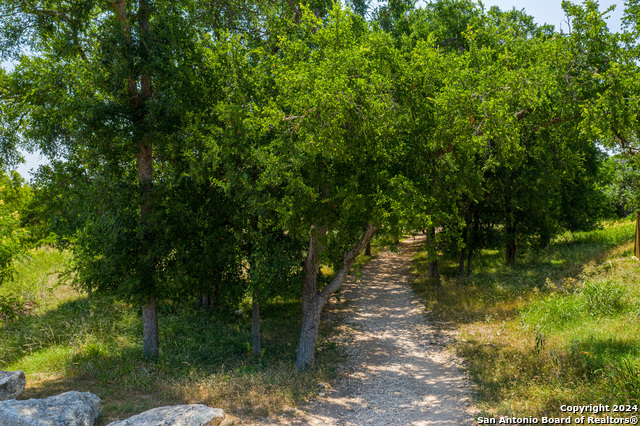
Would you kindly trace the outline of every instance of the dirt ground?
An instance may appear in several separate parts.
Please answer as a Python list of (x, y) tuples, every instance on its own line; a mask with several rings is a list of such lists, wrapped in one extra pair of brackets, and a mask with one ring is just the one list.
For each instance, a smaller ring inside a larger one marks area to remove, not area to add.
[(351, 331), (341, 344), (348, 357), (340, 378), (332, 386), (320, 387), (318, 398), (285, 416), (266, 419), (256, 424), (318, 425), (474, 425), (470, 394), (470, 383), (460, 368), (461, 362), (448, 347), (452, 337), (451, 331), (443, 331), (442, 327), (428, 319), (423, 306), (409, 286), (409, 267), (412, 256), (424, 242), (424, 235), (400, 242), (398, 253), (387, 251), (371, 261), (362, 270), (361, 282), (352, 277), (343, 287), (343, 298), (350, 300), (351, 311), (346, 315)]

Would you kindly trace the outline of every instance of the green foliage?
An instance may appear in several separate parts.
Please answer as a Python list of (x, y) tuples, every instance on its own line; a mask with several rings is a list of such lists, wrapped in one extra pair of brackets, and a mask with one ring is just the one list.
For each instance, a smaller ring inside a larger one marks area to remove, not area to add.
[(25, 208), (32, 196), (32, 192), (31, 188), (20, 175), (17, 171), (11, 171), (8, 173), (0, 173), (0, 186), (3, 188), (2, 193), (2, 198), (5, 206), (9, 211), (13, 212), (15, 211), (22, 215)]
[[(53, 162), (38, 172), (33, 197), (21, 220), (33, 229), (34, 241), (54, 237), (73, 252), (74, 281), (85, 289), (129, 301), (176, 300), (210, 294), (218, 306), (233, 308), (248, 292), (268, 300), (295, 292), (311, 229), (327, 229), (321, 244), (323, 265), (336, 268), (370, 223), (384, 236), (397, 236), (409, 229), (439, 229), (432, 250), (480, 252), (500, 242), (507, 250), (507, 262), (516, 265), (516, 247), (543, 247), (564, 231), (596, 229), (606, 211), (600, 171), (605, 157), (595, 142), (637, 150), (637, 54), (634, 1), (628, 5), (626, 35), (611, 34), (595, 1), (562, 4), (573, 20), (573, 32), (566, 35), (536, 24), (524, 11), (489, 9), (469, 0), (437, 0), (417, 9), (415, 1), (392, 1), (379, 5), (367, 22), (368, 1), (349, 1), (352, 10), (320, 0), (303, 7), (294, 2), (215, 2), (205, 5), (185, 0), (167, 3), (81, 1), (72, 8), (62, 0), (36, 6), (28, 2), (7, 0), (0, 2), (0, 55), (19, 59), (12, 73), (0, 73), (0, 102), (3, 145), (0, 162), (8, 162), (18, 143), (43, 151)], [(555, 316), (565, 301), (549, 300), (548, 311)], [(18, 55), (26, 48), (34, 55)]]
[(14, 269), (14, 260), (19, 254), (23, 252), (23, 240), (26, 235), (25, 230), (20, 227), (20, 217), (18, 211), (13, 209), (21, 208), (29, 194), (28, 188), (23, 188), (19, 176), (14, 172), (11, 180), (4, 173), (0, 180), (0, 284), (12, 276)]
[(613, 366), (608, 372), (608, 390), (610, 394), (624, 396), (620, 402), (630, 404), (636, 404), (640, 399), (640, 366), (636, 360), (625, 358), (622, 362)]
[(587, 315), (601, 317), (611, 316), (624, 311), (626, 304), (623, 300), (625, 293), (625, 289), (613, 280), (603, 280), (598, 282), (590, 281), (586, 282), (580, 294), (584, 298), (585, 304), (585, 310)]
[(530, 304), (522, 314), (523, 321), (530, 327), (537, 330), (556, 330), (561, 328), (571, 321), (581, 321), (588, 317), (603, 317), (612, 316), (624, 311), (628, 306), (623, 299), (625, 294), (624, 290), (617, 282), (610, 280), (604, 280), (594, 281), (588, 280), (570, 296), (554, 293)]
[(267, 104), (256, 110), (265, 136), (272, 135), (272, 141), (256, 155), (261, 173), (257, 181), (261, 188), (281, 188), (279, 197), (268, 199), (265, 204), (275, 212), (278, 226), (303, 241), (307, 239), (312, 226), (327, 226), (329, 230), (323, 260), (328, 265), (340, 262), (346, 250), (353, 246), (368, 223), (373, 222), (386, 229), (395, 228), (410, 209), (408, 190), (413, 192), (411, 181), (400, 169), (405, 145), (401, 139), (395, 137), (397, 114), (393, 97), (392, 74), (399, 56), (389, 36), (379, 31), (370, 30), (361, 18), (336, 6), (331, 10), (324, 26), (310, 11), (305, 11), (299, 32), (281, 40), (278, 55), (269, 64), (274, 86), (274, 98), (264, 100)]
[(601, 185), (602, 189), (606, 196), (609, 203), (615, 210), (619, 217), (624, 217), (640, 210), (640, 173), (637, 163), (640, 159), (638, 156), (615, 155), (609, 158), (603, 168), (603, 176)]
[(23, 302), (18, 298), (14, 296), (8, 296), (4, 294), (0, 294), (0, 320), (14, 319), (17, 315), (16, 312), (24, 308)]
[[(208, 35), (211, 25), (227, 25), (196, 18), (198, 8), (190, 2), (159, 4), (150, 9), (145, 2), (104, 4), (89, 1), (70, 11), (63, 2), (50, 3), (46, 10), (8, 1), (2, 7), (17, 11), (15, 19), (3, 18), (4, 29), (34, 27), (21, 37), (7, 38), (6, 50), (29, 45), (38, 57), (22, 57), (6, 84), (15, 101), (7, 105), (8, 118), (26, 117), (20, 130), (9, 128), (56, 160), (39, 172), (36, 183), (36, 196), (27, 219), (38, 225), (38, 239), (55, 233), (61, 245), (73, 248), (76, 282), (89, 290), (103, 292), (129, 300), (143, 300), (151, 296), (179, 298), (218, 284), (231, 294), (228, 298), (237, 301), (243, 291), (233, 288), (239, 280), (240, 251), (235, 235), (237, 223), (232, 223), (232, 214), (240, 207), (210, 183), (216, 176), (198, 174), (198, 169), (208, 169), (209, 153), (199, 142), (196, 125), (223, 94), (213, 90), (202, 97), (202, 82), (216, 88), (226, 73), (205, 59), (216, 46)], [(148, 170), (150, 181), (140, 178), (143, 147), (153, 149)], [(148, 18), (154, 39), (139, 25)], [(188, 168), (201, 153), (199, 168)], [(242, 6), (238, 4), (226, 7), (228, 12)], [(220, 123), (214, 121), (205, 123), (210, 128)], [(105, 19), (88, 19), (99, 14)]]
[(63, 162), (54, 160), (50, 164), (40, 167), (35, 174), (33, 184), (33, 196), (27, 205), (22, 220), (30, 229), (32, 240), (44, 243), (48, 241), (61, 247), (68, 247), (78, 229), (82, 228), (88, 210), (93, 203), (88, 202), (91, 198), (89, 191), (89, 176), (81, 165), (73, 161)]

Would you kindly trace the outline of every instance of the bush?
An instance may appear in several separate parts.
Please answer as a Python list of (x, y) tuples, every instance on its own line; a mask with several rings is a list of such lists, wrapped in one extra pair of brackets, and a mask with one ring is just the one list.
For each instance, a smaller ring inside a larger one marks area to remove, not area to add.
[(0, 320), (7, 319), (12, 319), (16, 317), (16, 312), (24, 307), (23, 301), (14, 296), (8, 296), (0, 294)]

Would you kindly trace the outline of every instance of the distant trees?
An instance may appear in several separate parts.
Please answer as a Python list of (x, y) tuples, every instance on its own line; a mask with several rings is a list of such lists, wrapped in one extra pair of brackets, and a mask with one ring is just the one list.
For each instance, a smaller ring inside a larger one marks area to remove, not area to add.
[[(427, 149), (416, 158), (427, 158), (434, 166), (422, 172), (425, 196), (423, 210), (427, 217), (420, 229), (433, 225), (441, 231), (434, 237), (435, 245), (456, 246), (460, 253), (460, 274), (470, 273), (473, 251), (483, 246), (487, 229), (500, 230), (505, 250), (505, 262), (512, 265), (516, 264), (519, 242), (537, 238), (543, 245), (561, 229), (584, 229), (594, 226), (602, 215), (603, 196), (597, 191), (596, 172), (603, 157), (592, 141), (581, 134), (581, 110), (579, 99), (588, 100), (595, 92), (581, 93), (583, 75), (576, 72), (570, 39), (547, 26), (537, 27), (529, 16), (518, 10), (504, 12), (494, 8), (486, 12), (467, 1), (442, 0), (407, 14), (409, 34), (405, 34), (405, 51), (411, 51), (416, 64), (403, 74), (409, 83), (399, 98), (412, 118), (407, 127), (413, 147), (423, 146)], [(439, 67), (431, 68), (425, 64), (440, 63)], [(575, 197), (577, 190), (585, 197)]]
[[(598, 2), (589, 0), (579, 6), (563, 0), (563, 6), (572, 18), (573, 29), (569, 38), (577, 73), (580, 77), (581, 131), (592, 139), (596, 139), (605, 146), (626, 155), (630, 164), (636, 163), (640, 148), (638, 144), (640, 93), (638, 57), (640, 57), (640, 3), (635, 0), (626, 1), (622, 33), (613, 33), (608, 29), (605, 18), (609, 9), (603, 12), (599, 10)], [(636, 241), (640, 241), (640, 216), (639, 214), (636, 229)], [(640, 245), (636, 244), (636, 255), (640, 255)]]

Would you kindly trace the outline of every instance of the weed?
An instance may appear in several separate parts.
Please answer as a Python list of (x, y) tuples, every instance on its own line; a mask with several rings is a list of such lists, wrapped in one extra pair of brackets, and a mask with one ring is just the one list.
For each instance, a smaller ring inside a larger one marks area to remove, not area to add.
[(637, 404), (640, 400), (640, 367), (637, 360), (626, 358), (619, 364), (614, 364), (607, 374), (607, 389), (610, 394), (615, 395), (626, 396), (626, 399), (620, 398), (620, 403), (627, 404)]

